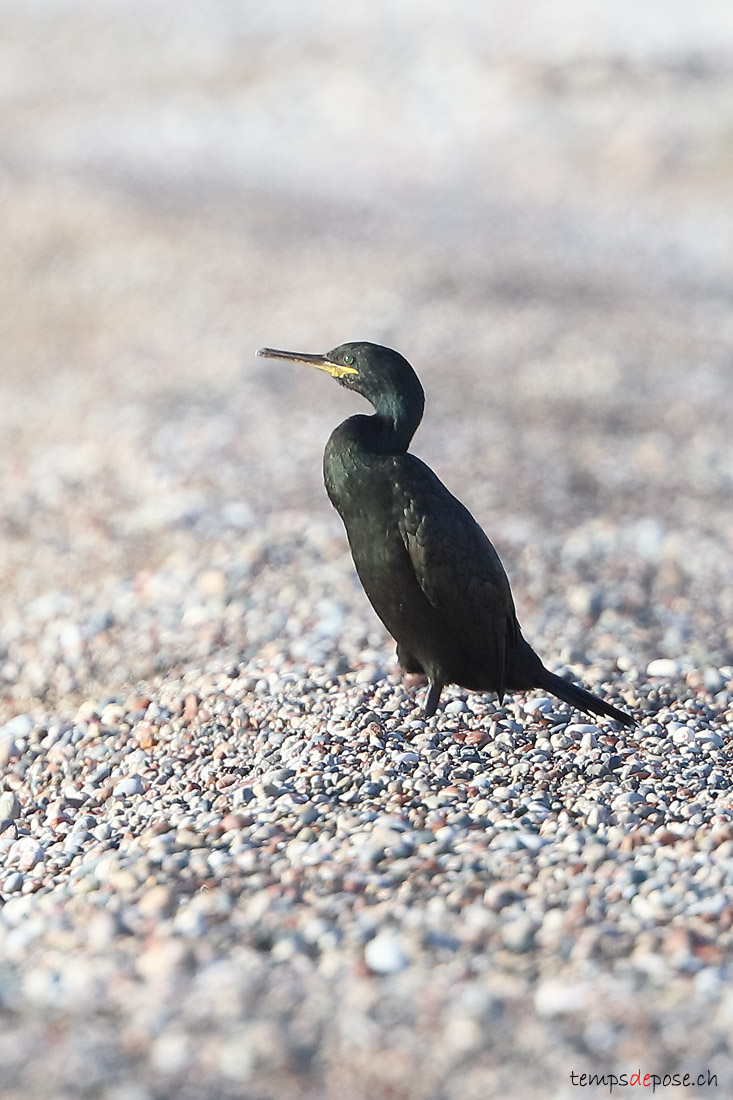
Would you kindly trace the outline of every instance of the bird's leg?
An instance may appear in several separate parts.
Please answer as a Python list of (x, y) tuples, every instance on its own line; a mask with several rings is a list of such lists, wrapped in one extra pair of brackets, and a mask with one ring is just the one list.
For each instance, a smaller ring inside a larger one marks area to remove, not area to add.
[(431, 718), (435, 713), (437, 708), (443, 685), (437, 682), (431, 681), (424, 712), (426, 718)]

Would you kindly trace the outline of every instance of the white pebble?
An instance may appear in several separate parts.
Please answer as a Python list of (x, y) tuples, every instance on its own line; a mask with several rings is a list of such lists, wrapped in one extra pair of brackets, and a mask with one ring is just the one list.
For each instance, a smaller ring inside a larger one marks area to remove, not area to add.
[(536, 1010), (540, 1016), (547, 1017), (557, 1016), (574, 1013), (582, 1010), (588, 1001), (590, 989), (586, 982), (565, 981), (555, 978), (549, 978), (540, 983), (535, 994), (534, 1002)]
[(113, 789), (113, 797), (127, 797), (143, 793), (144, 789), (143, 781), (139, 775), (133, 775), (122, 779), (116, 783)]
[(398, 972), (406, 968), (409, 964), (408, 958), (402, 946), (401, 939), (397, 934), (390, 931), (382, 931), (366, 944), (364, 951), (365, 962), (371, 971), (381, 974), (389, 974)]
[(11, 846), (8, 852), (8, 863), (17, 865), (18, 869), (22, 871), (28, 871), (43, 859), (44, 849), (34, 837), (26, 836), (18, 839)]
[(21, 714), (12, 718), (0, 727), (0, 739), (5, 737), (12, 738), (26, 738), (34, 727), (33, 721), (28, 715)]
[(523, 708), (526, 713), (532, 713), (538, 711), (545, 713), (553, 710), (553, 699), (546, 697), (538, 697), (540, 698), (524, 700)]
[(646, 672), (649, 677), (673, 678), (679, 673), (679, 667), (678, 663), (671, 659), (663, 658), (659, 658), (651, 661), (647, 666)]

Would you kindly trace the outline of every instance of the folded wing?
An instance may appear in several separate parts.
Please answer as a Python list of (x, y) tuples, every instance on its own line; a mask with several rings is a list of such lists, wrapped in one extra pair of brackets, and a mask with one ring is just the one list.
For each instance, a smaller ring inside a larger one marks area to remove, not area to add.
[(507, 649), (516, 643), (519, 631), (508, 579), (493, 545), (465, 507), (451, 494), (429, 468), (412, 455), (398, 458), (399, 470), (395, 476), (397, 523), (419, 584), (430, 604), (439, 611), (473, 667), (485, 674), (486, 684), (503, 697), (506, 680)]

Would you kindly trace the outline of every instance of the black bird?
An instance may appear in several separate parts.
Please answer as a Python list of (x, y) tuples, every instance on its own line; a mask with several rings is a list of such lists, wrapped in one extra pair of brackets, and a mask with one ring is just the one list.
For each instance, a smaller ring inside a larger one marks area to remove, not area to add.
[(546, 669), (520, 631), (507, 575), (491, 542), (466, 508), (447, 489), (427, 465), (407, 450), (424, 412), (424, 390), (413, 368), (398, 352), (369, 342), (348, 342), (322, 355), (261, 348), (258, 356), (308, 364), (328, 373), (346, 388), (363, 395), (374, 407), (374, 415), (354, 415), (334, 429), (324, 451), (324, 478), (328, 496), (342, 518), (359, 578), (376, 612), (397, 643), (397, 657), (405, 672), (426, 674), (429, 684), (425, 715), (434, 715), (443, 686), (453, 682), (470, 689), (496, 692), (501, 702), (506, 691), (543, 688), (576, 708), (634, 726), (631, 716)]

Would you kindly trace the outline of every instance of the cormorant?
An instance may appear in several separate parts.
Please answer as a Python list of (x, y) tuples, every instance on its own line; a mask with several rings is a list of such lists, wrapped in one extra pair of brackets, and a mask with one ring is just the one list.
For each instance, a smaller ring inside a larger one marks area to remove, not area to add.
[(405, 672), (426, 674), (429, 684), (425, 716), (434, 715), (443, 686), (452, 682), (470, 689), (496, 692), (501, 702), (506, 691), (542, 688), (580, 710), (608, 717), (631, 727), (635, 723), (628, 714), (546, 669), (520, 631), (508, 579), (494, 547), (467, 509), (452, 495), (428, 466), (407, 451), (424, 411), (424, 390), (412, 366), (398, 352), (370, 342), (347, 342), (322, 355), (261, 348), (257, 355), (311, 365), (331, 375), (343, 386), (364, 396), (374, 408), (374, 415), (352, 415), (333, 431), (325, 448), (323, 464), (326, 492), (344, 522), (357, 574), (377, 614), (397, 643), (397, 657)]

